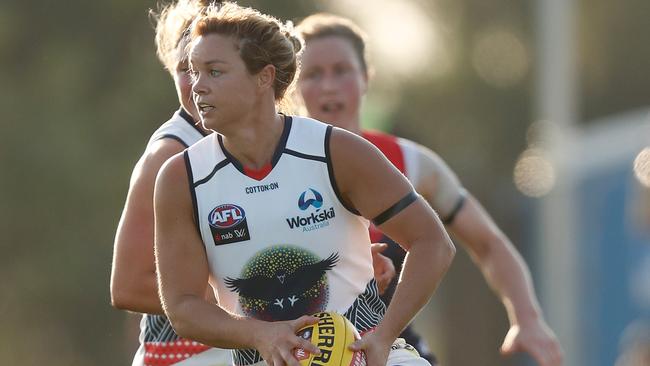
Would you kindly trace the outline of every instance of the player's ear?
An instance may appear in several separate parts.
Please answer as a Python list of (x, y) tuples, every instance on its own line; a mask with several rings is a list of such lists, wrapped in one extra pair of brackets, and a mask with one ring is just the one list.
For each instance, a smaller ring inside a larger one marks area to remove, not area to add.
[(366, 94), (368, 90), (370, 80), (371, 76), (371, 71), (373, 70), (367, 70), (364, 72), (362, 72), (362, 82), (361, 89), (363, 94)]
[(276, 74), (275, 66), (268, 64), (258, 72), (257, 77), (258, 87), (259, 85), (260, 89), (273, 88), (274, 83)]

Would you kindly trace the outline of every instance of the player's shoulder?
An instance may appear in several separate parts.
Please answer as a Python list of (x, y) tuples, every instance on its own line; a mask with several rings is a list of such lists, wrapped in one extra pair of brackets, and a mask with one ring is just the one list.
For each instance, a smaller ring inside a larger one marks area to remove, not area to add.
[(131, 185), (137, 184), (149, 182), (153, 181), (164, 163), (170, 158), (184, 150), (184, 146), (178, 143), (177, 141), (164, 139), (156, 142), (151, 147), (147, 148), (134, 167), (131, 177)]
[(385, 132), (372, 129), (364, 129), (361, 133), (362, 137), (376, 145), (399, 145), (399, 138), (391, 134)]
[(155, 178), (154, 189), (154, 207), (158, 205), (165, 208), (165, 205), (176, 205), (180, 203), (187, 204), (190, 198), (189, 193), (191, 189), (186, 162), (184, 158), (184, 152), (180, 152), (164, 162)]
[(148, 146), (160, 140), (175, 140), (185, 147), (189, 147), (208, 134), (208, 132), (200, 128), (189, 114), (182, 108), (174, 113), (170, 118), (156, 129), (151, 136), (147, 145)]
[(193, 170), (196, 169), (201, 170), (208, 169), (208, 172), (213, 169), (214, 165), (227, 158), (222, 146), (222, 136), (217, 133), (213, 133), (197, 141), (186, 149), (186, 156), (191, 165)]
[(328, 129), (332, 129), (330, 125), (321, 121), (309, 117), (303, 116), (293, 115), (291, 116), (285, 116), (285, 120), (290, 124), (290, 136), (297, 136), (312, 135), (316, 134), (321, 135), (326, 134)]
[(332, 134), (332, 142), (338, 144), (342, 144), (343, 147), (362, 149), (374, 148), (376, 146), (364, 136), (356, 134), (347, 130), (333, 126), (331, 136)]
[(156, 129), (151, 136), (136, 166), (135, 170), (140, 173), (155, 176), (163, 163), (171, 157), (187, 148), (189, 146), (197, 141), (201, 136), (199, 132), (194, 130), (189, 114), (182, 109), (180, 109), (173, 114), (170, 118)]
[(173, 155), (163, 162), (161, 166), (157, 175), (156, 184), (157, 186), (159, 184), (158, 181), (165, 181), (167, 185), (171, 182), (177, 182), (175, 183), (183, 182), (187, 183), (187, 168), (185, 159), (184, 154), (184, 150)]
[(335, 127), (331, 127), (331, 136), (329, 146), (331, 153), (332, 159), (342, 161), (347, 165), (369, 164), (373, 161), (386, 159), (380, 148), (363, 137), (359, 135), (341, 128)]
[(286, 150), (313, 156), (324, 157), (328, 155), (329, 146), (333, 128), (332, 126), (317, 120), (308, 117), (298, 116), (285, 116), (285, 132), (288, 135), (281, 137), (287, 141), (280, 141), (285, 143)]
[(169, 138), (164, 138), (152, 142), (147, 148), (139, 161), (144, 165), (156, 165), (159, 167), (167, 160), (173, 156), (185, 150), (186, 146), (177, 140)]
[(437, 164), (443, 160), (440, 157), (436, 152), (429, 148), (419, 143), (409, 139), (402, 137), (395, 137), (396, 143), (400, 148), (405, 156), (410, 156), (420, 161), (424, 162), (435, 163)]

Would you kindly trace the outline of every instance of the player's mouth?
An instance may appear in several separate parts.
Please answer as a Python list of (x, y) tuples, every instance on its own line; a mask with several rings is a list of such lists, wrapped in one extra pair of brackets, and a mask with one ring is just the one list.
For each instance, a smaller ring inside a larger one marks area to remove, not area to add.
[(204, 102), (198, 102), (197, 105), (197, 109), (198, 109), (200, 114), (203, 115), (207, 114), (208, 113), (214, 109), (215, 107), (211, 105)]
[(321, 112), (326, 113), (334, 113), (342, 111), (344, 108), (344, 104), (341, 102), (329, 102), (321, 105)]

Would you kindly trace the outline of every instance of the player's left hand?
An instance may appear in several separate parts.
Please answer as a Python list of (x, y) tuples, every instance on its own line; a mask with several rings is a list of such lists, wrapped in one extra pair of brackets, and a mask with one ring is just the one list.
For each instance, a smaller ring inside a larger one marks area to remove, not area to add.
[(396, 270), (391, 259), (381, 254), (382, 251), (386, 249), (388, 245), (384, 243), (371, 243), (371, 249), (373, 262), (374, 276), (377, 283), (380, 295), (384, 293), (396, 274)]
[(511, 355), (517, 352), (525, 352), (532, 356), (539, 366), (559, 366), (563, 364), (563, 353), (558, 341), (554, 333), (542, 319), (529, 322), (524, 325), (516, 324), (511, 326), (505, 338), (500, 350), (502, 355)]
[(366, 356), (366, 366), (385, 366), (390, 352), (390, 348), (394, 340), (382, 336), (374, 330), (363, 335), (362, 338), (351, 344), (348, 348), (353, 351), (363, 351)]

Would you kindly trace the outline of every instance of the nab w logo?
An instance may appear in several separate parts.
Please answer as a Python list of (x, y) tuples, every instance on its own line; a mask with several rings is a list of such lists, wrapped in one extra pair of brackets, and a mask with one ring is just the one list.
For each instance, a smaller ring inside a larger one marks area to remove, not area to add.
[(323, 198), (321, 194), (317, 191), (309, 187), (309, 190), (303, 192), (300, 196), (298, 201), (298, 205), (301, 210), (308, 210), (309, 206), (313, 206), (314, 208), (319, 209), (323, 204)]
[(250, 233), (247, 224), (246, 216), (243, 208), (233, 204), (223, 204), (214, 208), (207, 216), (209, 226), (215, 245), (221, 245), (250, 240)]
[(223, 229), (229, 228), (239, 224), (245, 219), (245, 214), (244, 210), (240, 207), (236, 205), (230, 204), (226, 204), (215, 207), (210, 213), (208, 219), (210, 225), (216, 228)]

